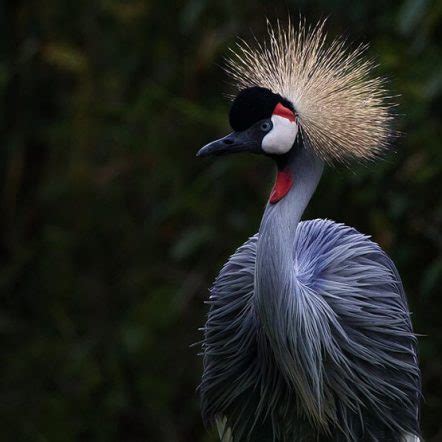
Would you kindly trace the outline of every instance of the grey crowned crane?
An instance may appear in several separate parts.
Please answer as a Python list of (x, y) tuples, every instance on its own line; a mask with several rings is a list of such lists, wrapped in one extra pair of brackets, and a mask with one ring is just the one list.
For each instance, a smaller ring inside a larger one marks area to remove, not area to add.
[(416, 344), (404, 290), (396, 267), (380, 246), (353, 228), (326, 219), (300, 220), (320, 180), (325, 165), (373, 160), (387, 150), (391, 135), (392, 105), (381, 78), (372, 76), (373, 63), (364, 58), (365, 46), (348, 51), (343, 40), (337, 39), (328, 44), (323, 23), (308, 29), (302, 21), (299, 26), (269, 28), (268, 41), (255, 47), (241, 42), (227, 63), (227, 70), (240, 90), (231, 107), (229, 117), (232, 133), (203, 147), (197, 154), (201, 157), (239, 152), (262, 154), (274, 160), (277, 170), (276, 181), (265, 208), (258, 233), (247, 240), (227, 261), (213, 284), (209, 301), (210, 307), (202, 346), (204, 369), (200, 390), (203, 418), (208, 425), (216, 425), (222, 442), (379, 441), (418, 441), (420, 436), (419, 421), (420, 381)]

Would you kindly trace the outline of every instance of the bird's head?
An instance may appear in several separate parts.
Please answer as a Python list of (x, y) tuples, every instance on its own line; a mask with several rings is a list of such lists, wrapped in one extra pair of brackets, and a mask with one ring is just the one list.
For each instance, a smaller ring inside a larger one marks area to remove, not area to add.
[(284, 97), (265, 88), (256, 86), (243, 89), (237, 96), (233, 102), (230, 110), (229, 119), (233, 132), (222, 138), (208, 144), (199, 150), (197, 156), (221, 155), (231, 153), (243, 152), (260, 153), (275, 156), (287, 154), (293, 147), (298, 134), (298, 127), (296, 111), (292, 103)]
[(367, 46), (359, 46), (352, 50), (347, 50), (345, 41), (339, 38), (328, 44), (323, 21), (315, 27), (307, 28), (302, 20), (297, 28), (291, 24), (285, 29), (278, 24), (276, 31), (269, 25), (269, 41), (254, 48), (246, 43), (240, 43), (227, 63), (227, 71), (233, 79), (239, 92), (232, 104), (229, 117), (233, 132), (225, 137), (208, 144), (198, 151), (198, 156), (219, 155), (238, 152), (248, 152), (265, 154), (276, 160), (279, 168), (289, 161), (299, 161), (299, 155), (310, 156), (329, 163), (346, 163), (352, 160), (373, 160), (385, 151), (393, 134), (391, 126), (393, 104), (384, 86), (384, 78), (371, 76), (375, 63), (363, 56)]

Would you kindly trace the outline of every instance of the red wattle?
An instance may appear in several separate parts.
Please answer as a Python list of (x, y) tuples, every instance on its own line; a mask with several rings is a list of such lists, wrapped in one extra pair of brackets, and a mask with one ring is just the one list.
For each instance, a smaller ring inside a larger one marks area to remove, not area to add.
[(278, 171), (275, 184), (270, 195), (270, 199), (269, 200), (271, 204), (273, 204), (279, 201), (288, 193), (291, 188), (293, 184), (293, 179), (291, 174), (289, 170), (283, 169), (285, 170)]

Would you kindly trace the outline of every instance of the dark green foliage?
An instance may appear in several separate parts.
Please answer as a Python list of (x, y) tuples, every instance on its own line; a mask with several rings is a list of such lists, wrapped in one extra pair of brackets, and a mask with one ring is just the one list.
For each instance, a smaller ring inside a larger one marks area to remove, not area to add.
[(194, 159), (197, 148), (228, 131), (228, 101), (224, 96), (232, 90), (219, 66), (237, 34), (250, 39), (252, 28), (257, 36), (265, 32), (264, 16), (285, 18), (288, 10), (304, 13), (311, 22), (329, 14), (329, 34), (343, 33), (354, 41), (371, 41), (370, 55), (380, 63), (379, 73), (390, 76), (392, 93), (399, 94), (399, 130), (405, 134), (395, 141), (397, 151), (381, 162), (365, 167), (327, 171), (306, 216), (332, 218), (371, 234), (395, 260), (404, 281), (420, 341), (424, 389), (423, 430), (427, 440), (440, 441), (442, 404), (442, 204), (441, 199), (442, 161), (440, 111), (442, 104), (441, 3), (418, 0), (355, 2), (332, 0), (269, 3), (249, 0), (241, 2), (109, 0), (85, 1), (17, 0), (0, 3), (0, 82), (1, 100), (0, 201), (1, 210), (0, 325), (2, 360), (0, 371), (0, 417), (2, 441), (130, 441), (205, 442), (214, 440), (202, 427), (195, 389), (201, 373), (201, 361), (188, 346), (200, 338), (197, 328), (205, 321), (207, 288), (230, 253), (257, 230), (265, 199), (272, 184), (273, 171), (265, 158), (235, 157), (215, 161)]

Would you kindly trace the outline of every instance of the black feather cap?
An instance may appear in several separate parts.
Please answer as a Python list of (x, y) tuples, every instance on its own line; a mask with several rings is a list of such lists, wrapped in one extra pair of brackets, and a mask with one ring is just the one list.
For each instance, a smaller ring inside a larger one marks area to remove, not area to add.
[(242, 131), (250, 127), (257, 122), (264, 119), (270, 118), (277, 104), (280, 103), (294, 112), (296, 112), (292, 103), (278, 94), (273, 93), (269, 89), (256, 86), (242, 89), (233, 102), (229, 114), (229, 121), (231, 126), (234, 131)]

